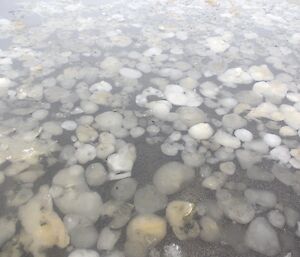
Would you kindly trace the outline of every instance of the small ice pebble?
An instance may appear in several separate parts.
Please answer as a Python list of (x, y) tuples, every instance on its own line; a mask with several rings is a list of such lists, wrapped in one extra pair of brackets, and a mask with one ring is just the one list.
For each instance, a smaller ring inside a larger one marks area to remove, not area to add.
[(67, 257), (100, 257), (98, 253), (97, 252), (93, 250), (83, 249), (77, 249), (73, 251), (69, 254), (69, 256)]
[(272, 134), (268, 133), (263, 136), (263, 138), (264, 142), (271, 147), (275, 147), (280, 145), (281, 143), (281, 138), (278, 136), (274, 134)]
[(219, 167), (221, 171), (227, 175), (233, 175), (235, 173), (236, 167), (234, 163), (232, 162), (224, 162), (220, 164)]
[(213, 135), (214, 131), (211, 126), (207, 123), (199, 123), (191, 127), (188, 131), (188, 132), (194, 139), (199, 140), (205, 140), (209, 138)]
[(249, 130), (241, 128), (242, 129), (239, 129), (235, 130), (234, 135), (240, 140), (244, 142), (249, 142), (253, 140), (253, 135)]
[(65, 120), (67, 121), (64, 121), (61, 125), (62, 128), (68, 131), (71, 131), (76, 129), (77, 127), (77, 123), (73, 121), (69, 120)]

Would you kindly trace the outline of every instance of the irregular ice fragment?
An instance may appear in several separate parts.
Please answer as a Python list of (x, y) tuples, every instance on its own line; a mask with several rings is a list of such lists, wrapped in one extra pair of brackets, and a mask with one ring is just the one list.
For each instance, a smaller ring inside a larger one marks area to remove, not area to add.
[(61, 170), (54, 176), (50, 192), (53, 196), (55, 204), (63, 214), (77, 214), (84, 217), (88, 218), (93, 221), (98, 220), (101, 212), (102, 203), (102, 199), (100, 195), (96, 192), (90, 191), (85, 181), (84, 173), (84, 169), (80, 165), (75, 165)]
[(238, 129), (234, 131), (234, 135), (239, 139), (244, 142), (249, 142), (253, 140), (253, 135), (249, 130), (242, 128), (240, 129)]
[(226, 147), (229, 147), (235, 149), (240, 147), (241, 145), (241, 143), (239, 139), (221, 130), (218, 130), (215, 134), (213, 138), (215, 142)]
[(117, 152), (109, 156), (107, 160), (107, 164), (110, 170), (109, 176), (111, 180), (112, 179), (118, 178), (114, 175), (129, 173), (127, 174), (130, 174), (136, 159), (136, 149), (134, 145), (129, 143), (124, 145), (117, 151)]
[(247, 168), (247, 173), (248, 178), (255, 180), (262, 181), (270, 182), (274, 180), (274, 178), (275, 178), (273, 174), (265, 170), (259, 166), (253, 165), (255, 166), (249, 166), (251, 167)]
[(270, 70), (267, 65), (263, 64), (265, 65), (255, 66), (251, 66), (248, 70), (248, 72), (253, 79), (257, 81), (266, 81), (274, 79), (274, 75), (273, 74)]
[(276, 196), (273, 192), (265, 190), (260, 190), (250, 189), (246, 189), (244, 193), (245, 196), (250, 203), (258, 205), (267, 208), (271, 208), (276, 206), (277, 200)]
[(15, 220), (11, 219), (8, 218), (3, 216), (3, 217), (0, 218), (0, 232), (1, 230), (0, 237), (0, 247), (14, 235), (16, 231), (16, 224)]
[(223, 116), (222, 121), (224, 127), (227, 128), (238, 129), (243, 127), (247, 125), (247, 121), (239, 115), (234, 113), (230, 114), (227, 114)]
[(218, 206), (223, 210), (225, 215), (232, 220), (241, 224), (246, 224), (250, 222), (255, 216), (255, 211), (253, 207), (249, 204), (245, 198), (237, 197), (232, 196), (230, 193), (225, 190), (219, 190), (221, 191), (217, 191), (217, 196)]
[(285, 207), (284, 210), (284, 215), (286, 220), (286, 224), (290, 227), (293, 228), (298, 224), (296, 223), (300, 220), (300, 216), (299, 212), (298, 212), (294, 209), (290, 207)]
[(232, 162), (224, 162), (220, 163), (219, 167), (222, 172), (227, 175), (233, 175), (235, 173), (236, 167), (234, 163)]
[(204, 123), (205, 119), (206, 121), (206, 116), (204, 112), (198, 108), (196, 107), (182, 106), (184, 107), (180, 107), (176, 110), (176, 114), (178, 114), (180, 121), (184, 123), (186, 126), (190, 127), (199, 123)]
[[(159, 216), (152, 214), (146, 214), (144, 215), (139, 215), (133, 218), (130, 222), (127, 227), (126, 234), (126, 239), (130, 246), (130, 248), (139, 245), (142, 249), (146, 250), (150, 247), (152, 247), (159, 243), (166, 235), (167, 231), (167, 225), (165, 219)], [(132, 256), (131, 254), (128, 256)], [(126, 246), (129, 247), (129, 245)]]
[(216, 221), (210, 217), (208, 216), (203, 216), (200, 220), (200, 224), (199, 222), (200, 228), (200, 238), (205, 241), (208, 242), (213, 242), (217, 241), (220, 237), (221, 234), (219, 233), (221, 232), (219, 227)]
[(195, 175), (195, 170), (181, 163), (177, 162), (170, 162), (161, 166), (155, 173), (153, 177), (153, 183), (160, 192), (167, 195), (175, 193), (179, 191), (185, 183), (187, 183), (193, 179)]
[(87, 168), (85, 172), (85, 175), (87, 183), (90, 186), (99, 186), (105, 183), (107, 179), (107, 173), (105, 167), (100, 163), (91, 163)]
[(34, 257), (39, 257), (43, 250), (56, 246), (64, 248), (68, 245), (70, 240), (64, 224), (60, 218), (53, 210), (52, 204), (52, 200), (47, 186), (42, 186), (38, 194), (28, 202), (24, 205), (20, 207), (18, 215), (21, 222), (24, 233), (24, 248), (32, 253)]
[(121, 235), (121, 231), (115, 230), (113, 230), (108, 227), (104, 227), (101, 231), (97, 242), (97, 249), (101, 250), (105, 250), (110, 251), (112, 250), (119, 239)]
[(98, 136), (98, 134), (96, 130), (92, 127), (91, 126), (86, 124), (87, 125), (79, 125), (76, 130), (76, 135), (79, 141), (83, 143), (86, 143), (95, 141)]
[(256, 217), (250, 224), (246, 232), (245, 239), (245, 244), (251, 249), (261, 254), (268, 256), (274, 256), (279, 253), (281, 248), (280, 245), (278, 237), (276, 232), (264, 217)]
[(167, 197), (158, 191), (154, 186), (150, 185), (146, 185), (146, 186), (137, 190), (134, 197), (134, 205), (136, 210), (140, 213), (153, 213), (160, 210), (164, 209), (167, 205)]
[(241, 68), (239, 67), (235, 68), (233, 68), (229, 69), (219, 76), (218, 79), (222, 82), (226, 83), (241, 84), (250, 84), (253, 80), (250, 75)]
[(229, 48), (230, 45), (220, 37), (211, 37), (206, 39), (208, 47), (214, 52), (219, 53), (221, 53), (225, 51)]
[(77, 127), (77, 123), (73, 121), (69, 120), (65, 120), (67, 121), (64, 121), (61, 125), (62, 128), (68, 131), (72, 131), (76, 129)]
[(134, 195), (137, 187), (137, 183), (135, 179), (131, 178), (126, 178), (120, 180), (114, 184), (111, 190), (111, 194), (113, 198), (119, 201), (126, 201), (132, 199), (132, 198)]
[(142, 75), (143, 74), (139, 71), (134, 69), (128, 68), (121, 68), (120, 71), (119, 71), (122, 76), (130, 79), (137, 79), (141, 77)]
[(168, 204), (166, 211), (166, 216), (168, 221), (171, 226), (174, 233), (179, 240), (185, 240), (190, 238), (194, 238), (198, 236), (200, 232), (200, 229), (198, 224), (195, 218), (196, 210), (195, 206), (193, 203), (177, 200), (179, 201), (173, 201)]
[(82, 146), (81, 144), (77, 150), (76, 149), (75, 156), (79, 163), (83, 164), (93, 160), (96, 156), (96, 149), (93, 145), (89, 144), (83, 144)]
[(73, 251), (67, 256), (70, 257), (100, 257), (98, 253), (97, 252), (93, 250), (83, 249), (77, 249)]
[(227, 178), (226, 174), (219, 172), (215, 172), (210, 176), (206, 177), (202, 182), (202, 186), (211, 190), (216, 190), (222, 187), (226, 181), (226, 177)]
[(104, 131), (112, 131), (120, 129), (122, 126), (122, 122), (123, 118), (121, 114), (117, 112), (109, 111), (105, 112), (104, 112), (96, 116), (95, 120), (100, 129)]
[(270, 223), (275, 227), (280, 229), (284, 227), (285, 223), (285, 218), (283, 214), (278, 210), (271, 210), (267, 215), (267, 217)]
[(183, 87), (176, 85), (167, 85), (164, 92), (167, 100), (171, 103), (175, 105), (182, 106), (187, 106), (196, 107), (201, 105), (203, 101), (201, 97), (195, 92), (191, 90), (184, 89)]
[(278, 160), (283, 163), (287, 163), (290, 159), (291, 158), (288, 147), (282, 146), (281, 145), (274, 148), (270, 151), (270, 155), (273, 159)]

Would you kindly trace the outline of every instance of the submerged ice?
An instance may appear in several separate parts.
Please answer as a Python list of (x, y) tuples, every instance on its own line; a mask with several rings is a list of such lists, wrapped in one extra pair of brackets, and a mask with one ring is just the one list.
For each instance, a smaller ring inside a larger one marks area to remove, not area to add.
[[(211, 1), (132, 1), (116, 0), (112, 1), (29, 1), (19, 0), (12, 12), (0, 20), (0, 257), (20, 257), (24, 256), (115, 257), (255, 256), (300, 257), (298, 244), (300, 233), (300, 150), (299, 35), (296, 24), (300, 8), (294, 1)], [(4, 10), (0, 3), (0, 17)]]

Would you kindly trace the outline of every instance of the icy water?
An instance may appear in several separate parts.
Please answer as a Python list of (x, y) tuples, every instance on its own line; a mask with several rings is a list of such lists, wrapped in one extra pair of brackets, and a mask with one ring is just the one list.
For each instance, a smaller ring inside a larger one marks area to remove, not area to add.
[(273, 1), (219, 0), (76, 0), (0, 0), (0, 257), (265, 257), (300, 257), (300, 142), (300, 2), (296, 0)]

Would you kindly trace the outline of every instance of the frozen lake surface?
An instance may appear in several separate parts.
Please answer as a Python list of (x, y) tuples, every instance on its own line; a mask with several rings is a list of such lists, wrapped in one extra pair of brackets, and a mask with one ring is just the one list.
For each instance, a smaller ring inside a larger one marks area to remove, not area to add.
[(1, 0), (0, 6), (0, 257), (296, 257), (300, 256), (300, 55), (300, 2), (295, 0), (84, 0)]

